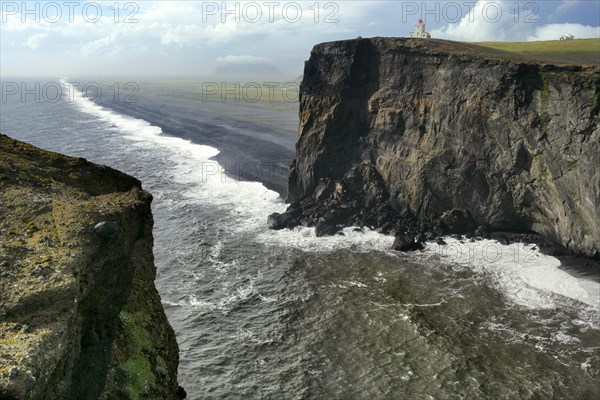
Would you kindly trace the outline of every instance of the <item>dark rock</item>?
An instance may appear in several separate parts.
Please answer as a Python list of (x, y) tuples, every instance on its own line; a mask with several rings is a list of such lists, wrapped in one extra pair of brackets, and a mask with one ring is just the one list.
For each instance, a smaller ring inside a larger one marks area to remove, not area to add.
[(37, 277), (38, 278), (45, 279), (49, 277), (52, 273), (53, 269), (47, 265), (43, 265), (45, 266), (37, 266), (35, 270), (31, 272), (31, 276)]
[(26, 373), (25, 384), (25, 389), (28, 393), (34, 390), (36, 386), (37, 382), (37, 378), (33, 375), (31, 371), (27, 371)]
[(438, 238), (436, 241), (437, 244), (440, 245), (447, 245), (447, 242), (441, 238)]
[(187, 398), (187, 394), (184, 388), (180, 386), (178, 386), (178, 389), (176, 394), (179, 399), (185, 399)]
[(269, 229), (278, 230), (289, 228), (292, 228), (298, 225), (297, 220), (288, 213), (279, 214), (281, 213), (274, 213), (269, 216), (267, 222)]
[(475, 223), (472, 218), (469, 212), (461, 209), (456, 208), (445, 212), (441, 215), (440, 220), (448, 232), (457, 233), (465, 233), (470, 230), (474, 229)]
[(410, 234), (400, 235), (396, 236), (393, 244), (392, 249), (397, 251), (408, 252), (420, 250), (424, 249), (423, 243), (415, 241), (415, 236)]
[(333, 192), (332, 183), (328, 180), (321, 180), (317, 186), (314, 193), (314, 197), (317, 201), (321, 201), (326, 199), (330, 197)]
[(329, 224), (340, 224), (344, 223), (347, 219), (347, 215), (348, 215), (347, 211), (338, 209), (329, 209), (323, 216), (323, 220)]
[(381, 231), (385, 234), (389, 233), (390, 232), (394, 229), (394, 225), (388, 222), (386, 223), (384, 223), (381, 227)]
[(109, 240), (113, 240), (117, 237), (118, 227), (117, 223), (110, 221), (104, 221), (99, 223), (94, 226), (94, 232), (99, 236), (105, 239)]
[(476, 237), (485, 237), (488, 233), (486, 227), (482, 225), (478, 226), (474, 233)]
[(329, 236), (333, 236), (334, 235), (339, 231), (339, 227), (337, 225), (326, 223), (328, 222), (319, 222), (315, 227), (315, 232), (317, 237)]
[(567, 255), (567, 251), (561, 246), (550, 246), (544, 253), (551, 256), (555, 257)]

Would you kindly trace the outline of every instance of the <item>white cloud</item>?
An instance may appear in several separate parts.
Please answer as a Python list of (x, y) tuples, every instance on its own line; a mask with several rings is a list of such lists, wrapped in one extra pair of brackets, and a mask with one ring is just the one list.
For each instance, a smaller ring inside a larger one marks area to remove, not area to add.
[(114, 44), (116, 40), (117, 35), (114, 33), (109, 35), (90, 42), (82, 46), (80, 50), (82, 54), (87, 56), (90, 55), (109, 52), (113, 52), (115, 47)]
[[(523, 41), (546, 40), (557, 40), (562, 34), (570, 33), (578, 37), (598, 37), (599, 27), (594, 27), (567, 23), (542, 25), (536, 15), (533, 20), (526, 18), (515, 17), (513, 13), (514, 7), (514, 2), (506, 0), (486, 0), (478, 2), (474, 8), (457, 23), (451, 23), (446, 26), (431, 31), (432, 37), (461, 41)], [(557, 8), (571, 7), (563, 2)], [(496, 12), (500, 9), (501, 13)]]
[(254, 63), (264, 63), (269, 61), (268, 58), (249, 55), (229, 55), (222, 57), (218, 57), (216, 60), (217, 63), (237, 64)]
[[(448, 39), (460, 41), (497, 41), (514, 40), (522, 36), (526, 32), (526, 27), (521, 23), (515, 22), (512, 16), (507, 15), (508, 8), (505, 1), (479, 1), (458, 23), (451, 23), (444, 27), (436, 29), (431, 32), (432, 37)], [(502, 15), (498, 14), (498, 6), (501, 11)]]
[(26, 42), (22, 44), (33, 50), (37, 49), (39, 48), (41, 43), (44, 39), (48, 37), (48, 33), (37, 33), (28, 37), (28, 38)]
[(560, 38), (560, 36), (567, 34), (571, 34), (575, 36), (575, 38), (600, 38), (600, 27), (593, 27), (579, 24), (567, 23), (563, 24), (550, 24), (538, 27), (527, 39), (527, 41), (552, 40), (556, 40)]
[(201, 37), (202, 33), (201, 29), (195, 25), (180, 25), (178, 26), (169, 26), (165, 29), (161, 35), (161, 43), (164, 45), (175, 44), (181, 47), (194, 41)]

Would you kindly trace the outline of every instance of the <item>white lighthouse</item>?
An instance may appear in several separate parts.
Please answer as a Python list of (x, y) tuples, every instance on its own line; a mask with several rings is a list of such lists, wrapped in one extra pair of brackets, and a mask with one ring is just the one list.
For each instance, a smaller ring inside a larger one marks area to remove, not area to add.
[(423, 38), (427, 39), (431, 38), (430, 34), (425, 30), (426, 26), (422, 19), (419, 19), (415, 25), (414, 29), (413, 31), (409, 33), (409, 37), (412, 38)]

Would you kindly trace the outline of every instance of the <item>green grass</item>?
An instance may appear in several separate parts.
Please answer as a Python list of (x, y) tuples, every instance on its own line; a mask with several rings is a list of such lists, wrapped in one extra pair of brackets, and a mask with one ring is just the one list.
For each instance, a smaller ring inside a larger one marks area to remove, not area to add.
[(566, 64), (570, 65), (575, 64), (600, 66), (600, 39), (577, 39), (560, 41), (562, 40), (527, 42), (485, 42), (473, 43), (473, 45), (484, 48), (483, 53), (490, 53), (490, 50), (497, 55), (525, 61), (528, 60), (545, 63), (558, 64)]
[(119, 316), (119, 323), (126, 335), (131, 356), (119, 368), (125, 380), (122, 389), (126, 391), (130, 399), (135, 400), (142, 400), (149, 389), (150, 385), (155, 384), (156, 380), (152, 369), (151, 364), (146, 355), (148, 351), (153, 346), (149, 332), (144, 327), (144, 316), (140, 313), (130, 313), (122, 310)]
[(145, 357), (138, 355), (130, 358), (126, 363), (121, 366), (121, 370), (125, 373), (128, 378), (128, 381), (126, 385), (123, 389), (127, 392), (132, 400), (142, 400), (144, 397), (144, 393), (148, 392), (148, 386), (155, 383), (154, 375), (152, 372), (150, 363)]

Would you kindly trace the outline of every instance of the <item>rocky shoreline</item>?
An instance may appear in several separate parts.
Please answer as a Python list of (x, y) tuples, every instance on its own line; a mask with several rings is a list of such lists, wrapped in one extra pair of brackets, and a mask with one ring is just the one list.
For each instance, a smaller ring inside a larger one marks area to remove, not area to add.
[(417, 250), (422, 242), (453, 234), (465, 234), (469, 237), (484, 237), (495, 232), (513, 232), (524, 235), (556, 254), (566, 253), (600, 259), (600, 113), (600, 70), (596, 67), (538, 65), (484, 57), (459, 43), (437, 40), (374, 38), (325, 43), (315, 46), (305, 67), (300, 96), (300, 127), (295, 159), (290, 167), (287, 200), (291, 203), (286, 213), (270, 215), (268, 223), (272, 229), (285, 229), (300, 225), (315, 226), (318, 236), (336, 234), (344, 226), (366, 226), (397, 237), (395, 248)]

